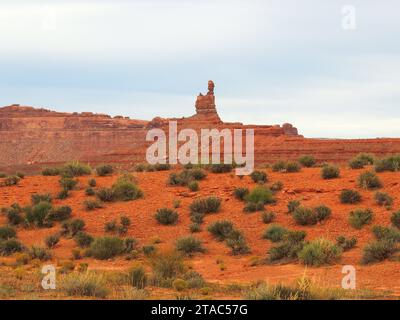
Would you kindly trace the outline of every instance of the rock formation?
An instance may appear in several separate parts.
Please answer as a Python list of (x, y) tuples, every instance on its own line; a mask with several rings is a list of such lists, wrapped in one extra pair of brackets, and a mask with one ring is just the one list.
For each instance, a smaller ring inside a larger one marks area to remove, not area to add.
[(214, 93), (214, 83), (209, 81), (207, 95), (199, 94), (195, 104), (196, 114), (186, 118), (168, 119), (157, 117), (150, 121), (136, 120), (120, 116), (111, 117), (107, 115), (87, 112), (77, 113), (56, 112), (41, 108), (13, 105), (0, 108), (0, 171), (13, 171), (17, 169), (32, 171), (48, 165), (56, 165), (69, 160), (78, 160), (93, 163), (117, 163), (128, 166), (140, 162), (145, 162), (145, 152), (149, 143), (145, 141), (147, 131), (152, 128), (162, 128), (167, 130), (169, 120), (177, 121), (178, 129), (191, 128), (198, 131), (203, 128), (228, 129), (242, 129), (253, 128), (255, 132), (255, 159), (258, 164), (269, 163), (282, 159), (295, 159), (304, 154), (313, 155), (318, 161), (344, 161), (361, 152), (374, 153), (378, 156), (400, 152), (400, 139), (307, 139), (298, 134), (297, 129), (290, 124), (276, 125), (244, 125), (240, 123), (228, 123), (221, 120), (217, 112)]

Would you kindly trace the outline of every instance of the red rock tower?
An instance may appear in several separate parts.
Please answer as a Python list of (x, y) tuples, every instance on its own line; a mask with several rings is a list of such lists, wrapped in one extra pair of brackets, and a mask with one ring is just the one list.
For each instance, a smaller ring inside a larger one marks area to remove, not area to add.
[(209, 79), (208, 84), (208, 91), (206, 95), (203, 95), (201, 92), (197, 97), (195, 105), (196, 110), (196, 114), (194, 117), (202, 119), (207, 119), (211, 121), (214, 121), (221, 122), (220, 118), (217, 112), (215, 103), (214, 88), (215, 86), (213, 81)]

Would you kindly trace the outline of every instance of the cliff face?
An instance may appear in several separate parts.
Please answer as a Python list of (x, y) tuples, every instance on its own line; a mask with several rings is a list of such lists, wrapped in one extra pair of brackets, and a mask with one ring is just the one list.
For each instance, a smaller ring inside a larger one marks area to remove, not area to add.
[(145, 138), (149, 128), (161, 128), (168, 132), (168, 120), (177, 120), (178, 129), (191, 128), (199, 132), (202, 128), (217, 129), (242, 129), (251, 128), (255, 129), (255, 159), (258, 164), (273, 162), (280, 159), (295, 159), (302, 155), (313, 155), (318, 161), (333, 161), (337, 162), (346, 161), (354, 155), (363, 152), (373, 153), (379, 156), (395, 153), (400, 153), (400, 139), (356, 139), (350, 140), (340, 139), (308, 139), (298, 135), (297, 129), (290, 124), (278, 125), (244, 125), (240, 123), (226, 123), (221, 120), (216, 109), (213, 83), (209, 82), (208, 93), (204, 95), (200, 94), (197, 98), (196, 105), (196, 114), (188, 118), (165, 119), (157, 117), (150, 121), (135, 120), (120, 116), (112, 117), (102, 114), (84, 113), (64, 113), (30, 107), (15, 105), (0, 108), (0, 170), (13, 170), (17, 168), (30, 169), (34, 170), (46, 165), (54, 165), (70, 160), (77, 160), (94, 163), (118, 163), (126, 166), (145, 161), (146, 150), (149, 145)]

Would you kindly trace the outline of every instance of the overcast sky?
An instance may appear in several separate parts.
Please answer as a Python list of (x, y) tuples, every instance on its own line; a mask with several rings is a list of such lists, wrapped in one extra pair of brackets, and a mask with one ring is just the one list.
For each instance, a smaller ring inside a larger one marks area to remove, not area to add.
[[(207, 80), (214, 79), (217, 108), (224, 121), (239, 121), (250, 124), (280, 124), (287, 122), (294, 124), (305, 137), (400, 137), (400, 2), (396, 0), (265, 0), (261, 1), (253, 0), (160, 0), (132, 1), (110, 0), (97, 1), (53, 0), (46, 1), (0, 0), (0, 106), (15, 103), (49, 108), (60, 111), (92, 111), (141, 119), (188, 116), (194, 113), (195, 96), (201, 91), (206, 92)], [(356, 30), (342, 29), (342, 5), (353, 5), (356, 10)]]

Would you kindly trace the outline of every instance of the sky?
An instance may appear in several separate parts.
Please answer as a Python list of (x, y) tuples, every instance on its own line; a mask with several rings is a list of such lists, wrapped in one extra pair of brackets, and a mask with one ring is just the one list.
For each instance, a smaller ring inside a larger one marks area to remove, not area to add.
[[(156, 116), (167, 117), (189, 116), (193, 114), (196, 94), (207, 91), (207, 80), (214, 80), (217, 109), (222, 120), (250, 124), (273, 124), (292, 123), (305, 137), (343, 138), (400, 137), (400, 2), (396, 0), (222, 0), (148, 0), (144, 1), (102, 0), (0, 0), (0, 107), (16, 103), (60, 111), (89, 111), (149, 120)], [(343, 6), (350, 6), (356, 11), (349, 11)]]

